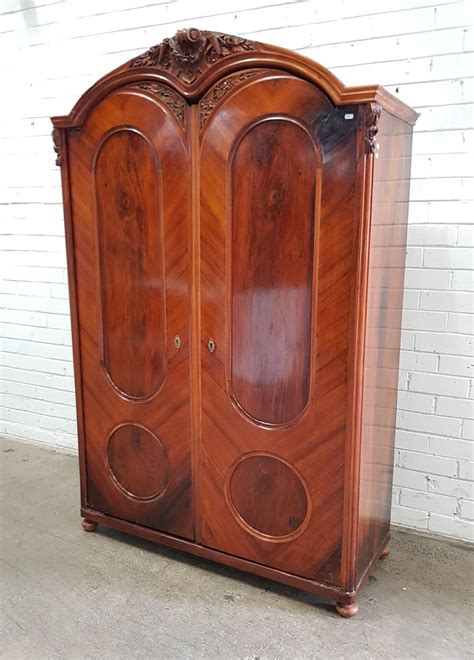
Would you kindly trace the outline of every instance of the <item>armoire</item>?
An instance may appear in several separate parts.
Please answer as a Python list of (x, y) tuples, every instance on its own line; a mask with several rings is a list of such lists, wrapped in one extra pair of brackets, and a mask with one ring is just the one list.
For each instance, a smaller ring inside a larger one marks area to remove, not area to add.
[(76, 387), (83, 526), (89, 532), (104, 525), (332, 599), (342, 617), (356, 614), (359, 591), (379, 558), (388, 552), (412, 132), (417, 113), (379, 86), (345, 87), (330, 71), (303, 56), (284, 49), (217, 32), (184, 29), (103, 77), (82, 96), (68, 116), (53, 117), (53, 139), (62, 178)]

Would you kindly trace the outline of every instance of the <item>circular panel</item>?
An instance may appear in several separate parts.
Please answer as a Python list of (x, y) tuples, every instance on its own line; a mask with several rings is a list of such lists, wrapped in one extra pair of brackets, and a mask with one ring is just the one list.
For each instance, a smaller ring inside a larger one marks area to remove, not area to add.
[(237, 464), (230, 477), (229, 493), (231, 501), (237, 513), (250, 530), (271, 537), (283, 537), (294, 534), (303, 524), (308, 514), (308, 497), (302, 480), (294, 470), (283, 461), (273, 456), (259, 454), (247, 456)]
[(138, 499), (148, 499), (155, 498), (166, 489), (169, 477), (168, 463), (165, 451), (159, 439), (146, 429), (133, 424), (125, 424), (116, 429), (110, 437), (107, 450), (109, 467), (112, 474), (119, 487), (127, 494)]

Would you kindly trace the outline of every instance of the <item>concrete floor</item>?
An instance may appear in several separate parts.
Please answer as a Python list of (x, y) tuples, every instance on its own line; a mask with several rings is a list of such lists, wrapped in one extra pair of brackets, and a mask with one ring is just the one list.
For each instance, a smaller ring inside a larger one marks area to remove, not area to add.
[(100, 527), (94, 535), (83, 532), (79, 523), (78, 473), (76, 457), (30, 445), (3, 440), (0, 445), (1, 519), (1, 557), (2, 631), (0, 649), (1, 658), (172, 658), (243, 658), (250, 660), (273, 658), (470, 658), (472, 653), (472, 553), (463, 545), (398, 531), (394, 533), (391, 556), (379, 564), (361, 597), (359, 615), (347, 621), (339, 617), (329, 605), (312, 596)]

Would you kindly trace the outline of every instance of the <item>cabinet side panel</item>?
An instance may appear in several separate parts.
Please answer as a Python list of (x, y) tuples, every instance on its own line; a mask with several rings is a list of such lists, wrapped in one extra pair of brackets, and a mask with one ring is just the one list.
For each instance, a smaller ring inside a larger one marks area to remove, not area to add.
[(373, 185), (367, 301), (361, 447), (357, 574), (358, 583), (389, 532), (392, 485), (394, 442), (397, 405), (397, 392), (403, 294), (411, 157), (412, 127), (384, 112), (380, 118), (373, 172)]

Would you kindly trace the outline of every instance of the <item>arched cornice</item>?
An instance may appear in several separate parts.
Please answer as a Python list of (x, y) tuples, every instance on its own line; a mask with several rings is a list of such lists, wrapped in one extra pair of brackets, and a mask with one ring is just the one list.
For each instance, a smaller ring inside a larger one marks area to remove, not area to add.
[(347, 87), (325, 67), (299, 54), (286, 49), (216, 32), (202, 31), (195, 28), (179, 30), (173, 38), (167, 39), (103, 77), (80, 98), (69, 115), (51, 118), (56, 128), (79, 128), (92, 107), (114, 89), (132, 83), (151, 81), (167, 84), (190, 102), (196, 102), (219, 79), (229, 74), (243, 69), (260, 67), (281, 69), (305, 79), (319, 86), (335, 105), (349, 105), (369, 103), (378, 103), (388, 112), (411, 124), (415, 123), (417, 116), (416, 112), (378, 85)]

